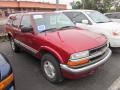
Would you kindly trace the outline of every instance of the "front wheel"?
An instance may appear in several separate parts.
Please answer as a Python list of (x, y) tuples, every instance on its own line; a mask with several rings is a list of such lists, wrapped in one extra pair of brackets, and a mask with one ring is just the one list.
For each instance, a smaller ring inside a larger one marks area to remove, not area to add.
[(53, 83), (58, 83), (63, 81), (63, 77), (62, 77), (60, 68), (59, 64), (56, 59), (55, 57), (54, 57), (50, 54), (47, 54), (43, 55), (43, 56), (41, 60), (41, 70), (44, 77), (49, 81)]
[(11, 36), (10, 41), (11, 47), (14, 52), (19, 52), (20, 50), (20, 49), (15, 43), (13, 38)]

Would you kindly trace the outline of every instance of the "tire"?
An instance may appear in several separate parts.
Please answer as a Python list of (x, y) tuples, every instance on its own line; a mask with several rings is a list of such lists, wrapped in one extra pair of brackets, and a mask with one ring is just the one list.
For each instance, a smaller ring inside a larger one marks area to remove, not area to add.
[(41, 68), (42, 74), (46, 79), (52, 83), (59, 83), (63, 81), (63, 78), (61, 73), (60, 66), (55, 57), (54, 57), (50, 54), (45, 54), (42, 56), (41, 63)]
[(10, 38), (10, 42), (12, 50), (17, 53), (18, 51), (19, 53), (20, 49), (15, 43), (13, 38), (11, 36)]

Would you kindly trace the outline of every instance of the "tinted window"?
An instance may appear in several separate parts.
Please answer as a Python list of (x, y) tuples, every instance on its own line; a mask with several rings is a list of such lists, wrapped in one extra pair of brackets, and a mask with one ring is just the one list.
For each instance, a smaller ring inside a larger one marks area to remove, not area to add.
[(30, 16), (28, 15), (24, 15), (26, 16), (23, 16), (21, 23), (20, 27), (21, 25), (21, 28), (30, 28), (31, 27), (31, 23)]
[(114, 16), (111, 14), (105, 14), (105, 16), (109, 17), (107, 18), (112, 18)]
[(120, 13), (111, 13), (109, 17), (110, 18), (116, 19), (120, 19)]
[(74, 23), (82, 23), (82, 20), (88, 20), (90, 25), (91, 23), (88, 19), (83, 13), (79, 12), (64, 12), (64, 14), (68, 16)]

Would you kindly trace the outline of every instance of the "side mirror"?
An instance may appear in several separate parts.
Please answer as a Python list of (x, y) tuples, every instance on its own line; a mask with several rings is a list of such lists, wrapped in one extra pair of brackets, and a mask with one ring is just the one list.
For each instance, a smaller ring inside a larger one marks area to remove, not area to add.
[(28, 32), (32, 32), (33, 30), (33, 28), (31, 27), (21, 27), (21, 32), (27, 33)]
[(88, 24), (90, 22), (87, 20), (82, 20), (82, 24)]

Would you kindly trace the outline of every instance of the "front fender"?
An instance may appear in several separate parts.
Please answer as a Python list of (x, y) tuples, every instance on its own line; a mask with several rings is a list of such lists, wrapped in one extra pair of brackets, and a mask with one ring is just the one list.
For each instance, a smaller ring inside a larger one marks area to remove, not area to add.
[(62, 56), (55, 50), (53, 48), (46, 46), (41, 46), (40, 51), (43, 50), (45, 50), (49, 52), (57, 58), (60, 63), (64, 63)]

